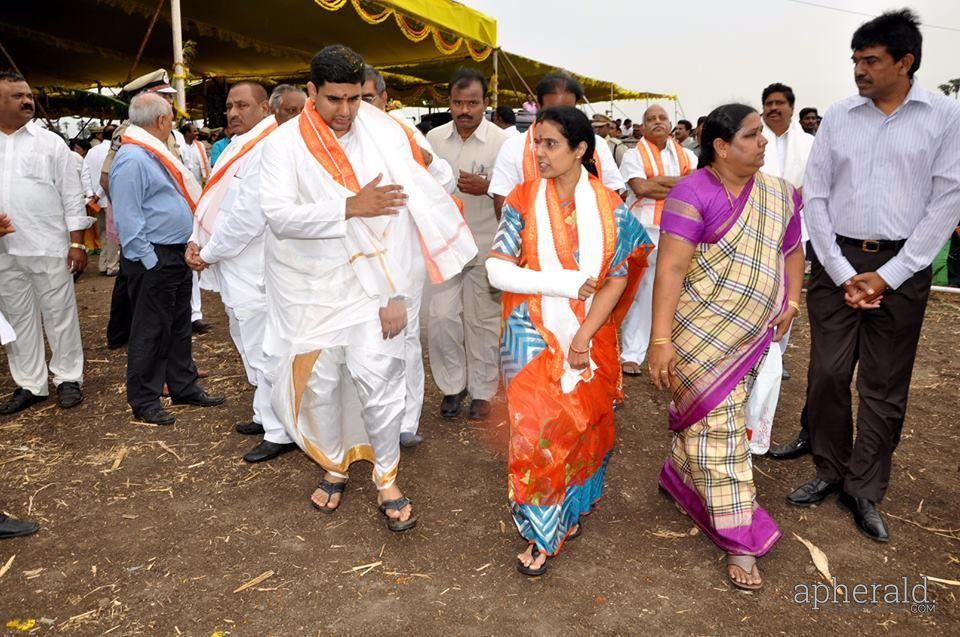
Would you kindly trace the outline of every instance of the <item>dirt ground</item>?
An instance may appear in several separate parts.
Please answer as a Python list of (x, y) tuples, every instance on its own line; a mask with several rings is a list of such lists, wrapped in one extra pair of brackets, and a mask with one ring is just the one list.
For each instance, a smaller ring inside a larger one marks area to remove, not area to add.
[[(736, 592), (727, 584), (721, 553), (657, 491), (656, 476), (667, 452), (666, 395), (656, 393), (645, 378), (627, 380), (628, 400), (618, 416), (618, 443), (609, 469), (606, 494), (578, 541), (566, 547), (545, 577), (532, 581), (514, 571), (515, 555), (523, 547), (506, 507), (504, 407), (488, 425), (438, 418), (439, 395), (428, 376), (426, 406), (421, 428), (426, 444), (404, 452), (399, 481), (419, 509), (420, 525), (407, 535), (390, 534), (378, 515), (368, 465), (357, 465), (344, 504), (333, 517), (312, 510), (307, 498), (321, 476), (318, 467), (298, 451), (266, 464), (248, 465), (240, 458), (256, 441), (233, 432), (234, 424), (249, 419), (252, 393), (227, 333), (227, 322), (217, 297), (204, 294), (204, 313), (216, 329), (194, 340), (195, 359), (212, 373), (205, 386), (229, 398), (221, 409), (176, 408), (177, 425), (161, 428), (132, 423), (124, 395), (125, 351), (107, 351), (104, 338), (112, 280), (98, 275), (93, 262), (77, 286), (87, 362), (84, 405), (65, 413), (49, 403), (17, 416), (0, 418), (0, 510), (42, 523), (38, 535), (0, 542), (0, 634), (135, 635), (626, 635), (651, 632), (665, 635), (774, 634), (960, 634), (960, 586), (928, 583), (928, 598), (936, 608), (891, 603), (823, 604), (814, 610), (815, 585), (822, 581), (797, 534), (823, 550), (840, 584), (919, 584), (921, 576), (960, 580), (960, 474), (957, 388), (960, 383), (960, 298), (935, 294), (927, 313), (902, 442), (895, 456), (892, 485), (884, 505), (893, 538), (886, 546), (867, 541), (833, 500), (807, 511), (789, 507), (783, 496), (814, 474), (809, 458), (784, 463), (762, 458), (755, 462), (760, 501), (779, 523), (785, 537), (761, 563), (766, 587), (757, 594)], [(804, 396), (808, 333), (805, 319), (798, 323), (786, 361), (795, 378), (785, 382), (773, 439), (784, 441), (794, 436)], [(0, 390), (13, 390), (4, 353), (0, 355)], [(809, 589), (808, 604), (796, 599)]]

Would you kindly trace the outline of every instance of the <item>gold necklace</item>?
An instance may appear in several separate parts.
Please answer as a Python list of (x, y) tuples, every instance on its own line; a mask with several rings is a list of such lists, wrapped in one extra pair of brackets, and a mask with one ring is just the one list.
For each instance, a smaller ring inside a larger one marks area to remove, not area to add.
[(734, 200), (720, 173), (711, 165), (709, 169), (717, 178), (727, 198), (729, 203), (732, 211), (735, 207), (734, 204)]

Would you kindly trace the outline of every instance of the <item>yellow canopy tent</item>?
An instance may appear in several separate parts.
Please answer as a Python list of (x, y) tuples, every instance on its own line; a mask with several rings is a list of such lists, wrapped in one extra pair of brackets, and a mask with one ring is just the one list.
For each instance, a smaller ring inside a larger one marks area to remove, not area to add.
[[(31, 3), (6, 3), (0, 18), (0, 43), (7, 63), (15, 62), (34, 86), (85, 88), (97, 85), (118, 87), (133, 76), (162, 66), (176, 74), (177, 42), (182, 42), (185, 76), (196, 79), (215, 77), (227, 78), (306, 79), (311, 55), (325, 44), (341, 42), (357, 50), (367, 62), (388, 71), (392, 90), (412, 105), (444, 103), (443, 86), (454, 69), (463, 63), (477, 65), (493, 77), (499, 69), (507, 103), (518, 104), (525, 89), (513, 87), (520, 76), (530, 84), (553, 67), (530, 59), (498, 51), (496, 20), (453, 0), (281, 0), (223, 3), (206, 0), (44, 0), (42, 11)], [(590, 100), (635, 99), (652, 96), (581, 76)]]

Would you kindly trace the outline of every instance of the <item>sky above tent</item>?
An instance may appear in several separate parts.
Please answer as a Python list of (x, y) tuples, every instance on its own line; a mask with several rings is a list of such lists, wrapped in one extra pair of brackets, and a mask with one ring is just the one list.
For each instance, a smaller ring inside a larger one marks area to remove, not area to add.
[[(468, 5), (498, 19), (500, 45), (505, 49), (555, 63), (576, 72), (651, 91), (679, 95), (679, 105), (689, 120), (705, 114), (722, 102), (741, 101), (758, 105), (763, 87), (777, 81), (791, 85), (797, 96), (797, 107), (816, 106), (823, 110), (831, 103), (855, 92), (849, 46), (852, 34), (860, 24), (883, 11), (908, 6), (917, 12), (923, 23), (947, 28), (922, 27), (924, 42), (922, 65), (917, 75), (922, 85), (933, 91), (948, 79), (960, 77), (960, 1), (914, 0), (893, 3), (888, 0), (803, 0), (692, 0), (684, 3), (640, 2), (633, 0), (563, 0), (518, 2), (514, 0), (467, 0)], [(644, 103), (623, 102), (617, 106), (634, 119), (643, 113)], [(666, 103), (667, 113), (674, 114), (673, 103)], [(609, 103), (597, 107), (609, 109)]]

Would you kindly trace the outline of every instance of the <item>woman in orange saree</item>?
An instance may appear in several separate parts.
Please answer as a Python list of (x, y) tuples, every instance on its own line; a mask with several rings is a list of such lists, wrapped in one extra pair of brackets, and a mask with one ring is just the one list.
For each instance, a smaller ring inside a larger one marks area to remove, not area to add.
[(491, 284), (503, 291), (501, 365), (506, 390), (510, 427), (509, 460), (509, 496), (514, 520), (528, 547), (516, 561), (519, 572), (535, 577), (547, 571), (547, 558), (556, 555), (565, 541), (581, 533), (581, 516), (590, 512), (602, 493), (604, 474), (614, 442), (614, 403), (622, 397), (617, 331), (653, 246), (642, 227), (616, 194), (597, 180), (593, 158), (595, 138), (588, 118), (574, 107), (555, 107), (538, 114), (535, 144), (541, 177), (521, 184), (507, 198), (498, 232), (486, 265)]

